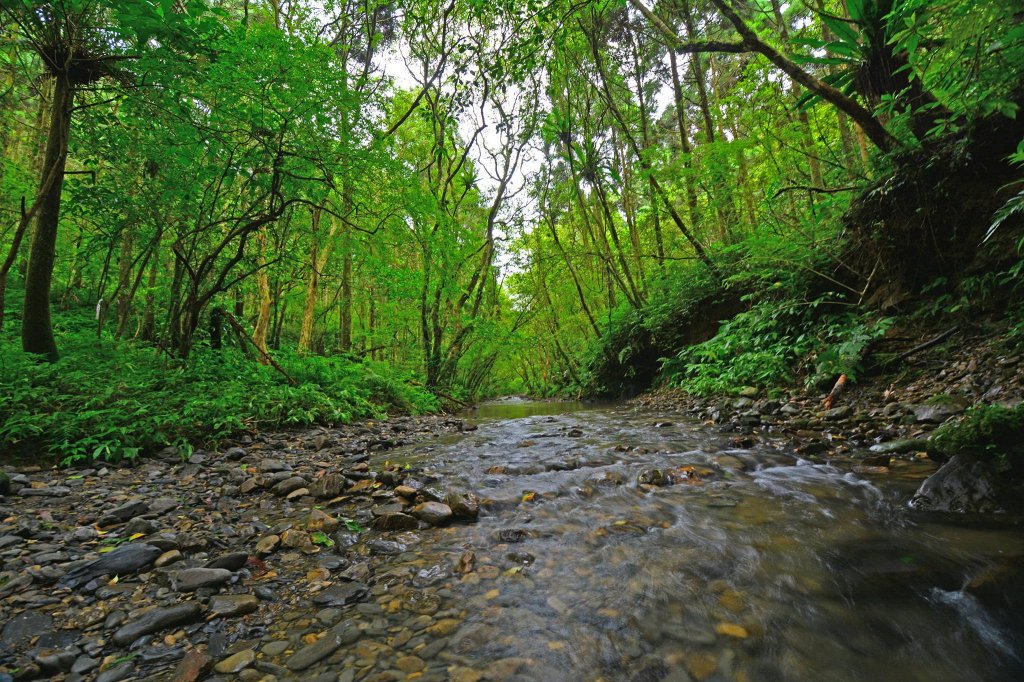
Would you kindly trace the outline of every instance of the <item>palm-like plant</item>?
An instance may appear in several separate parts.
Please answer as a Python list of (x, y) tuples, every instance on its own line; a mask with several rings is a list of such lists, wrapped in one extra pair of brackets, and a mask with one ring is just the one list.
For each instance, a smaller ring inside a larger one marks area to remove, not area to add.
[[(836, 16), (819, 9), (817, 13), (831, 34), (831, 40), (799, 40), (808, 47), (825, 51), (825, 56), (806, 56), (798, 58), (802, 62), (831, 66), (831, 73), (822, 79), (849, 95), (858, 94), (872, 107), (889, 115), (897, 114), (908, 116), (910, 131), (921, 141), (935, 125), (937, 119), (948, 113), (933, 95), (925, 89), (920, 77), (911, 67), (911, 53), (918, 49), (918, 34), (904, 30), (916, 21), (920, 3), (916, 0), (846, 0), (848, 18)], [(801, 104), (811, 101), (813, 94), (808, 94)]]

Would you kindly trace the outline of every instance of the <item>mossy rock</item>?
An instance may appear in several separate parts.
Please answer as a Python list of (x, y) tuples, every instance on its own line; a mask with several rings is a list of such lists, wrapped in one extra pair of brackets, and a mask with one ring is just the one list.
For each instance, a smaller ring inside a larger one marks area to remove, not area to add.
[(944, 462), (958, 454), (968, 455), (983, 460), (990, 460), (1002, 470), (1012, 470), (1019, 474), (1024, 466), (1024, 403), (1013, 408), (996, 405), (975, 406), (966, 412), (959, 420), (942, 425), (932, 435), (928, 443), (928, 454), (933, 460)]
[(0, 471), (0, 495), (6, 496), (10, 495), (11, 491), (11, 482), (9, 477), (6, 472)]

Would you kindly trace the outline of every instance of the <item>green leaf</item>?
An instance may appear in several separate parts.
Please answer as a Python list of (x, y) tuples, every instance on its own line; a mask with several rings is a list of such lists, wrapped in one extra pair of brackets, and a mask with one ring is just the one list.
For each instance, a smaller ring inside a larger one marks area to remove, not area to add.
[(356, 521), (352, 519), (344, 518), (343, 522), (347, 529), (352, 532), (361, 533), (365, 532), (367, 530), (363, 526)]
[(823, 22), (841, 41), (854, 45), (858, 44), (859, 38), (857, 30), (847, 21), (825, 14), (820, 15)]
[(866, 3), (876, 1), (874, 0), (846, 0), (846, 4), (847, 12), (853, 22), (860, 23), (866, 19)]
[(327, 548), (334, 547), (335, 543), (327, 534), (321, 531), (316, 531), (311, 534), (311, 540), (314, 545), (322, 546)]

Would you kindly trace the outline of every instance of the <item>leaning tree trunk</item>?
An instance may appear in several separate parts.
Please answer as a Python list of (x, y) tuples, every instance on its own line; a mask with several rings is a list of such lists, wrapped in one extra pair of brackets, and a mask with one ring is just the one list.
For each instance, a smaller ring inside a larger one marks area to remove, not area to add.
[(22, 346), (24, 351), (45, 357), (49, 361), (57, 361), (58, 353), (53, 333), (50, 311), (50, 293), (55, 257), (60, 208), (71, 122), (71, 109), (74, 96), (73, 88), (67, 74), (55, 74), (53, 102), (45, 154), (41, 172), (42, 184), (53, 172), (53, 179), (43, 196), (32, 240), (26, 276), (22, 326)]

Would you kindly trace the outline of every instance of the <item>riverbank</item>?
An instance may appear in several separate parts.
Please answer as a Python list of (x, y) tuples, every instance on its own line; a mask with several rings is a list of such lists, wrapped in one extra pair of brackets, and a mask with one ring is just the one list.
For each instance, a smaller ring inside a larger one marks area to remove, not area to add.
[[(972, 407), (991, 405), (1017, 407), (1024, 399), (1024, 349), (1007, 344), (1000, 333), (955, 330), (937, 343), (912, 354), (886, 369), (845, 384), (825, 406), (831, 391), (811, 392), (797, 387), (768, 396), (754, 388), (743, 389), (738, 396), (698, 397), (677, 389), (662, 388), (636, 398), (631, 403), (645, 409), (669, 409), (715, 424), (740, 447), (782, 440), (798, 454), (812, 462), (851, 461), (859, 472), (880, 477), (898, 469), (907, 461), (932, 462), (936, 471), (948, 456), (929, 458), (929, 438), (940, 425), (958, 422)], [(928, 342), (928, 338), (902, 336), (884, 348), (894, 358)], [(995, 510), (979, 503), (975, 510)], [(949, 501), (939, 511), (951, 511)]]
[[(451, 521), (472, 522), (478, 510), (473, 498), (450, 497), (439, 480), (390, 465), (369, 469), (372, 456), (412, 443), (426, 444), (467, 427), (462, 420), (439, 415), (365, 422), (341, 428), (249, 435), (218, 452), (196, 451), (184, 459), (174, 447), (146, 460), (68, 469), (22, 466), (10, 470), (9, 488), (0, 495), (0, 623), (0, 679), (98, 680), (102, 682), (139, 678), (160, 670), (179, 682), (249, 669), (249, 676), (300, 676), (344, 643), (383, 634), (375, 622), (382, 612), (374, 600), (390, 583), (379, 571), (388, 558), (407, 551), (401, 537), (360, 541), (369, 530), (409, 531)], [(437, 650), (432, 627), (451, 614), (438, 613), (439, 599), (409, 588), (390, 590), (395, 599), (422, 599), (411, 607), (407, 640)], [(292, 642), (290, 635), (315, 629), (333, 628), (324, 640), (309, 635)], [(257, 664), (253, 649), (263, 652)]]

